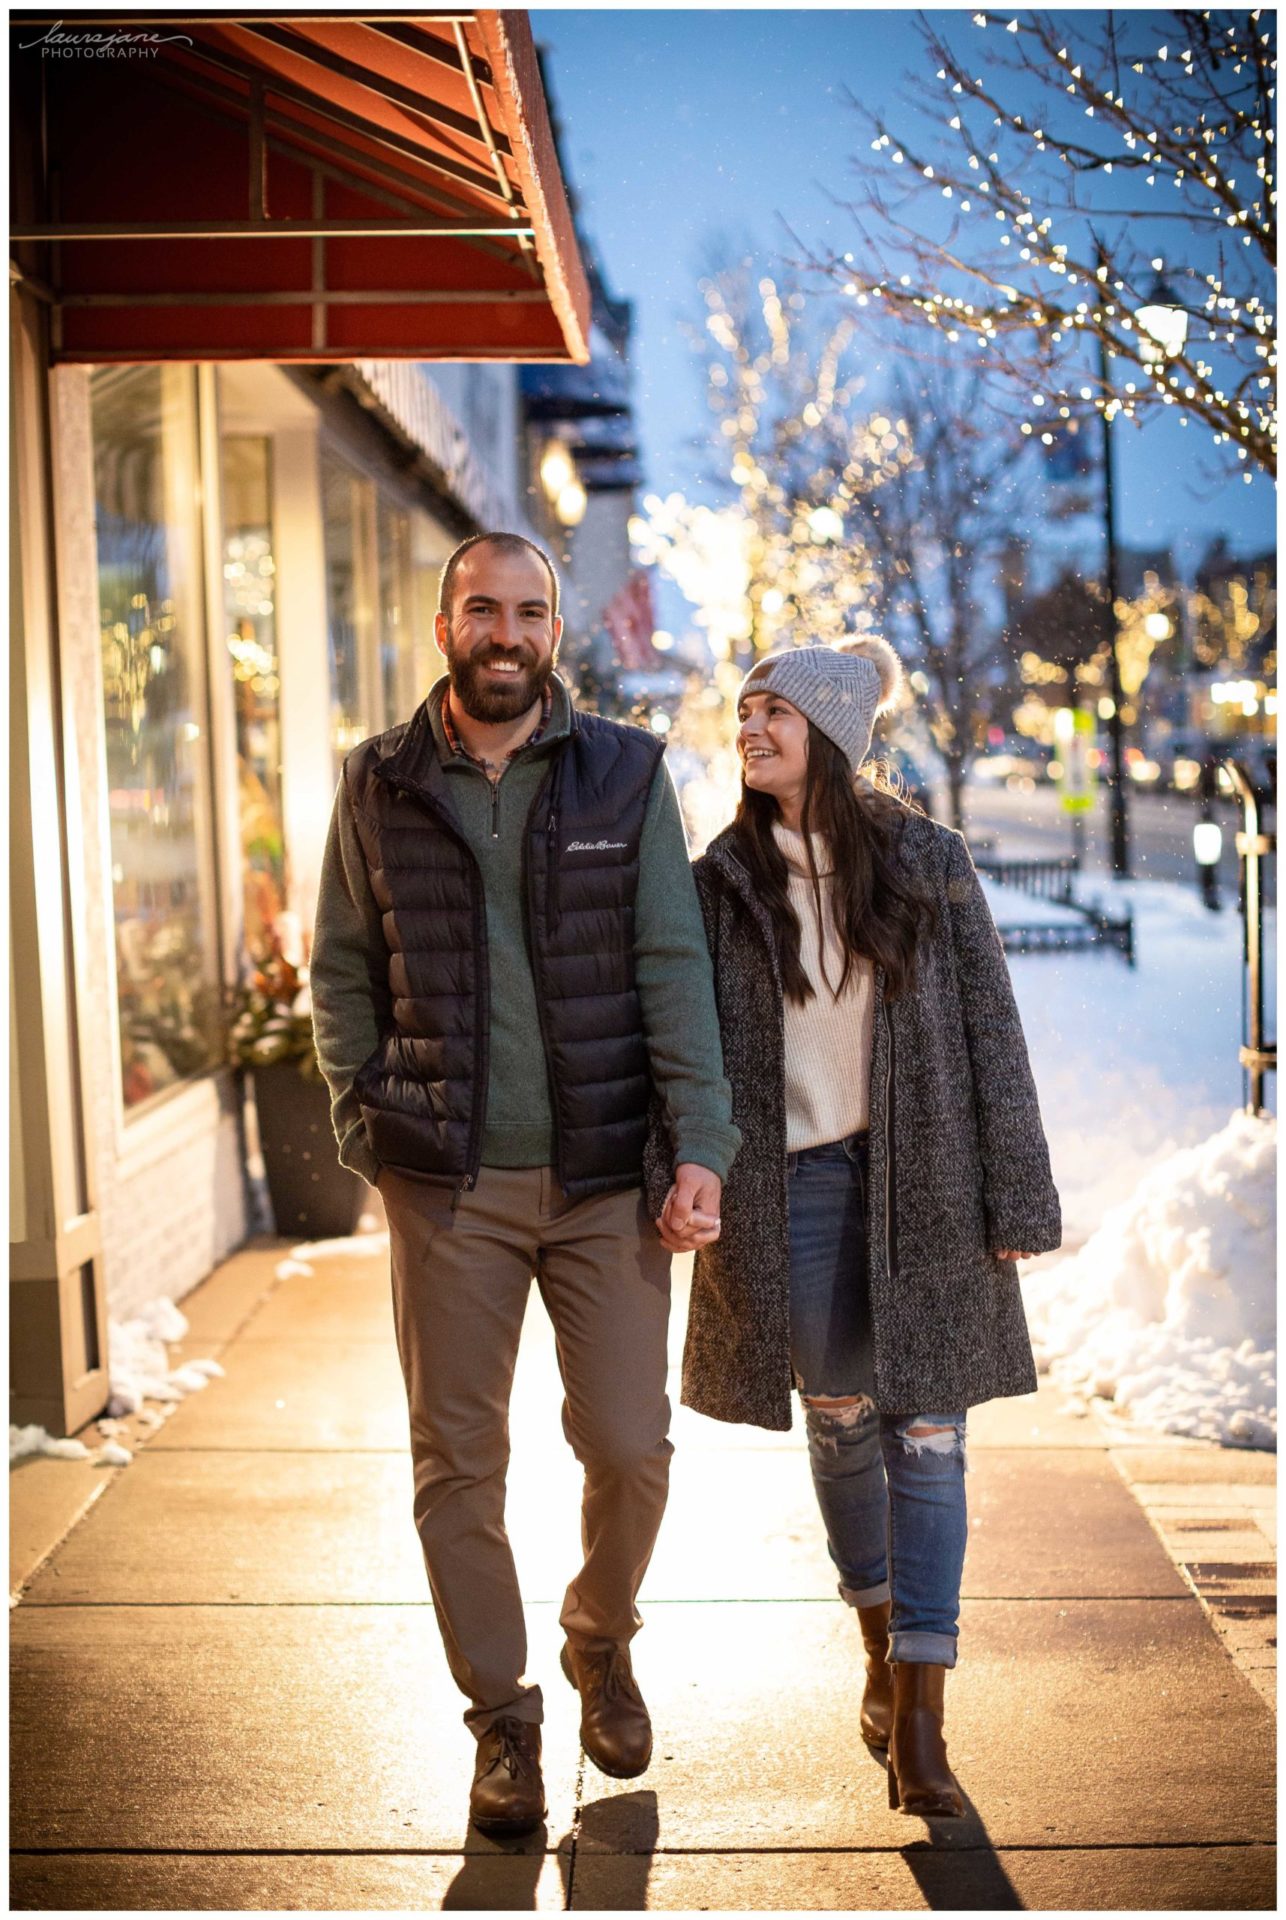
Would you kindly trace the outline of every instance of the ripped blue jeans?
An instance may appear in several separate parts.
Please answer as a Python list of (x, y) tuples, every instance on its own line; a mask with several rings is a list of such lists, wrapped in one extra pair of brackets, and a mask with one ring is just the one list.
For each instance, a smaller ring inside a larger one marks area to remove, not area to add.
[(813, 1481), (843, 1599), (853, 1606), (872, 1606), (891, 1598), (890, 1658), (895, 1661), (955, 1665), (960, 1588), (967, 1532), (964, 1412), (881, 1413), (874, 1399), (874, 1351), (866, 1266), (867, 1135), (861, 1135), (788, 1154), (791, 1360), (805, 1412)]

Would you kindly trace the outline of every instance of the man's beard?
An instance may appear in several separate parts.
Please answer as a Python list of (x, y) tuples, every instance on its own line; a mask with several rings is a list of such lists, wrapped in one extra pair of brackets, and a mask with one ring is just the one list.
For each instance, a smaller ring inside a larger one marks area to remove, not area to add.
[[(505, 652), (484, 645), (469, 657), (454, 649), (447, 652), (447, 664), (452, 694), (466, 714), (478, 722), (495, 724), (517, 719), (541, 699), (554, 671), (555, 662), (552, 654), (542, 659), (535, 658), (528, 649)], [(502, 680), (490, 676), (485, 669), (489, 660), (500, 659), (519, 661), (519, 672)]]

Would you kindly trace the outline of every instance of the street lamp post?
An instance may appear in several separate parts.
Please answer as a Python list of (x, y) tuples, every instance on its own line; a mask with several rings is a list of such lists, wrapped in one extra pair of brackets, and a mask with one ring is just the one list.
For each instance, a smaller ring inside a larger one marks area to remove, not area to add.
[(1239, 1057), (1244, 1070), (1248, 1112), (1255, 1115), (1263, 1111), (1264, 1073), (1276, 1070), (1276, 1045), (1264, 1040), (1262, 897), (1260, 859), (1275, 852), (1276, 836), (1261, 832), (1259, 816), (1259, 796), (1244, 765), (1233, 758), (1224, 763), (1224, 770), (1243, 808), (1244, 829), (1236, 836), (1242, 874), (1241, 901), (1244, 924), (1243, 966), (1245, 972), (1242, 1021), (1243, 1041)]
[(1193, 843), (1203, 904), (1211, 911), (1221, 910), (1218, 880), (1218, 865), (1222, 851), (1222, 830), (1214, 817), (1214, 803), (1218, 793), (1217, 764), (1214, 756), (1208, 752), (1202, 759), (1198, 790), (1198, 818), (1193, 830)]
[[(1110, 719), (1112, 810), (1111, 851), (1113, 872), (1128, 878), (1130, 862), (1124, 757), (1124, 731), (1116, 607), (1118, 581), (1112, 441), (1109, 407), (1111, 390), (1105, 325), (1097, 333), (1099, 381), (1104, 404), (1101, 409), (1103, 444), (1106, 590), (1108, 603), (1110, 694), (1112, 712)], [(1186, 338), (1188, 318), (1185, 307), (1162, 277), (1160, 261), (1154, 261), (1155, 277), (1145, 302), (1135, 310), (1144, 360), (1161, 362), (1182, 352)], [(1111, 263), (1101, 242), (1095, 241), (1099, 284), (1106, 294)]]
[[(1112, 435), (1107, 400), (1111, 391), (1105, 330), (1101, 328), (1097, 336), (1099, 381), (1104, 400), (1101, 410), (1104, 486), (1105, 580), (1109, 645), (1109, 676), (1111, 711), (1108, 724), (1111, 753), (1111, 867), (1116, 876), (1130, 877), (1129, 839), (1126, 800), (1121, 684), (1116, 605), (1118, 584)], [(1100, 244), (1096, 252), (1100, 269), (1107, 266), (1106, 254)]]

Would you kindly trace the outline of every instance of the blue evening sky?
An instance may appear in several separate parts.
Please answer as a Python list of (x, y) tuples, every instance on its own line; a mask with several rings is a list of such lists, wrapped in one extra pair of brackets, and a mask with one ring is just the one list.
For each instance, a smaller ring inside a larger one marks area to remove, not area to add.
[[(874, 159), (844, 90), (884, 108), (895, 127), (915, 126), (907, 110), (894, 111), (905, 75), (926, 68), (913, 13), (895, 10), (539, 10), (529, 14), (534, 34), (549, 56), (550, 91), (563, 124), (568, 170), (580, 199), (582, 222), (600, 254), (611, 289), (635, 302), (636, 401), (649, 491), (700, 494), (699, 455), (690, 443), (708, 432), (702, 383), (679, 323), (704, 316), (697, 285), (712, 243), (725, 235), (739, 250), (752, 249), (769, 270), (790, 247), (779, 214), (808, 242), (852, 246), (851, 221), (827, 197), (853, 195), (853, 162)], [(1183, 430), (1171, 414), (1139, 429), (1123, 422), (1117, 436), (1119, 536), (1126, 545), (1171, 546), (1182, 571), (1190, 568), (1213, 533), (1223, 530), (1235, 551), (1260, 551), (1274, 539), (1274, 497), (1267, 479), (1197, 487), (1193, 470), (1209, 446), (1195, 422)], [(954, 14), (951, 37), (968, 31), (968, 14)]]

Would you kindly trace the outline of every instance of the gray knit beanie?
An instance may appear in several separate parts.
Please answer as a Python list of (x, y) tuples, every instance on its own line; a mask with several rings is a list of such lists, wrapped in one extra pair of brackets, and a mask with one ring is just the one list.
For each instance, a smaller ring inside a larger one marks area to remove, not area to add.
[(887, 640), (871, 637), (843, 641), (834, 646), (822, 644), (788, 648), (764, 656), (741, 683), (737, 703), (749, 692), (773, 691), (792, 704), (844, 753), (855, 775), (869, 753), (875, 717), (893, 706), (902, 680), (901, 663)]

